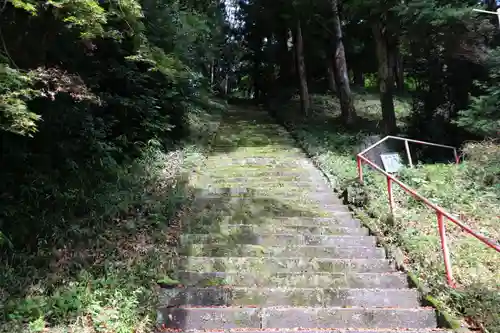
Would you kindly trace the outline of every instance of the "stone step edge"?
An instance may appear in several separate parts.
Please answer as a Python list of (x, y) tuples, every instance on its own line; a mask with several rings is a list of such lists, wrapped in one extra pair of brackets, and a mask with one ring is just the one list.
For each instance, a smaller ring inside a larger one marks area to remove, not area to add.
[[(216, 306), (212, 307), (202, 306), (165, 306), (157, 308), (158, 317), (157, 322), (163, 322), (165, 317), (169, 318), (169, 327), (176, 329), (205, 330), (219, 329), (219, 327), (206, 327), (207, 318), (213, 318), (217, 321), (215, 325), (226, 325), (225, 315), (250, 315), (248, 323), (242, 322), (235, 317), (227, 320), (237, 326), (228, 328), (245, 328), (260, 329), (264, 328), (279, 329), (293, 329), (297, 328), (310, 329), (315, 329), (319, 326), (302, 325), (301, 320), (305, 319), (309, 324), (308, 317), (313, 318), (317, 316), (323, 320), (330, 319), (346, 324), (337, 326), (337, 322), (333, 323), (325, 322), (320, 328), (333, 328), (344, 329), (354, 327), (363, 329), (367, 327), (366, 321), (372, 321), (371, 315), (379, 318), (373, 327), (380, 330), (393, 330), (397, 329), (404, 330), (432, 329), (437, 328), (436, 310), (431, 307), (400, 308), (392, 307), (381, 308), (365, 307), (291, 307), (275, 306), (269, 307), (253, 306)], [(193, 323), (199, 327), (178, 327), (178, 325), (185, 325), (183, 321), (193, 315)], [(354, 326), (349, 322), (344, 322), (346, 318), (353, 319)], [(287, 314), (300, 316), (296, 318), (286, 317)], [(333, 315), (331, 319), (322, 316), (326, 314)], [(382, 321), (385, 316), (389, 322)], [(353, 316), (358, 313), (362, 317)], [(362, 316), (369, 313), (369, 317)], [(271, 321), (274, 317), (278, 321)], [(197, 323), (200, 318), (202, 323)], [(334, 317), (340, 315), (339, 319)]]
[[(331, 272), (317, 271), (319, 272), (295, 272), (280, 272), (275, 274), (284, 275), (302, 275), (325, 276), (349, 276), (353, 275), (370, 276), (389, 276), (398, 275), (402, 277), (407, 278), (407, 274), (401, 271), (389, 272), (374, 273), (370, 272), (353, 272), (349, 273)], [(246, 275), (250, 275), (250, 273), (241, 273), (237, 271), (234, 272), (222, 271), (202, 272), (185, 270), (180, 270), (179, 272), (190, 274), (217, 275), (235, 275), (239, 274)]]
[(396, 292), (407, 291), (413, 293), (418, 293), (418, 289), (407, 287), (409, 288), (349, 288), (345, 287), (339, 288), (328, 288), (316, 287), (318, 288), (310, 287), (311, 288), (305, 287), (252, 287), (225, 285), (221, 285), (219, 286), (209, 286), (205, 287), (187, 286), (177, 286), (174, 288), (164, 288), (167, 289), (185, 291), (190, 289), (203, 290), (224, 290), (228, 289), (241, 290), (288, 290), (292, 291), (295, 290), (304, 290), (308, 291), (317, 290), (332, 290), (341, 292), (342, 291), (360, 291), (381, 292), (385, 292), (398, 291)]
[(373, 329), (351, 328), (345, 328), (339, 329), (333, 328), (317, 328), (313, 329), (307, 328), (285, 328), (281, 329), (271, 328), (249, 328), (227, 329), (211, 329), (205, 330), (201, 329), (197, 330), (183, 330), (170, 328), (166, 328), (164, 324), (156, 328), (156, 333), (172, 332), (181, 333), (185, 332), (196, 333), (236, 333), (240, 332), (249, 333), (431, 333), (450, 332), (444, 328), (414, 329), (403, 329), (405, 328), (397, 329)]
[[(280, 234), (269, 233), (265, 234), (260, 234), (250, 235), (255, 239), (249, 239), (239, 235), (232, 236), (231, 234), (185, 234), (180, 237), (181, 244), (186, 245), (225, 245), (229, 244), (245, 246), (246, 245), (264, 245), (258, 240), (276, 241), (275, 245), (266, 247), (274, 248), (293, 247), (319, 247), (336, 249), (341, 248), (383, 248), (377, 246), (377, 241), (375, 236), (354, 235), (335, 235), (301, 234), (294, 235), (292, 234)], [(343, 244), (330, 244), (329, 241), (343, 241)], [(311, 240), (313, 242), (317, 241), (319, 244), (310, 244)], [(352, 241), (352, 245), (344, 241)], [(219, 242), (216, 243), (210, 243), (215, 240)], [(289, 244), (285, 247), (282, 243)], [(291, 241), (296, 243), (289, 243)]]
[[(316, 271), (318, 272), (295, 272), (280, 272), (270, 276), (266, 276), (266, 278), (291, 279), (298, 277), (315, 278), (330, 278), (334, 279), (339, 278), (343, 278), (347, 279), (350, 277), (363, 280), (380, 279), (385, 277), (399, 279), (403, 282), (404, 287), (388, 288), (378, 287), (380, 288), (351, 288), (354, 289), (378, 289), (382, 290), (387, 289), (399, 290), (404, 289), (409, 289), (408, 277), (405, 273), (400, 271), (375, 273), (371, 272), (339, 273)], [(248, 278), (253, 279), (253, 274), (247, 273), (242, 273), (238, 271), (223, 271), (201, 272), (190, 270), (182, 270), (177, 273), (184, 276), (184, 282), (189, 283), (189, 287), (200, 287), (196, 283), (205, 281), (203, 279), (223, 279), (241, 276), (243, 279)], [(230, 284), (233, 286), (244, 287), (248, 287), (248, 284)], [(200, 279), (198, 281), (193, 282), (193, 279)], [(261, 287), (268, 287), (264, 283)], [(347, 289), (350, 287), (341, 287)], [(269, 287), (273, 287), (272, 283)], [(176, 286), (169, 286), (170, 288)]]
[[(214, 227), (219, 227), (219, 230), (244, 229), (254, 232), (259, 232), (259, 235), (265, 236), (271, 234), (278, 234), (272, 231), (281, 230), (293, 231), (301, 235), (311, 235), (334, 236), (374, 236), (369, 234), (369, 229), (364, 227), (345, 227), (333, 225), (299, 225), (301, 224), (293, 225), (278, 225), (246, 224), (232, 224), (228, 223), (226, 224), (221, 224)], [(316, 229), (314, 233), (306, 229)], [(186, 225), (186, 228), (189, 229), (190, 225)], [(206, 228), (209, 229), (210, 225)], [(191, 227), (196, 228), (197, 226)]]
[[(298, 233), (263, 233), (261, 234), (256, 234), (253, 236), (272, 236), (283, 237), (281, 236), (290, 237), (300, 237), (300, 238), (308, 236), (311, 237), (324, 237), (354, 239), (354, 238), (369, 239), (376, 239), (376, 236), (370, 235), (351, 235), (347, 234), (347, 235), (342, 234), (340, 235), (336, 234), (330, 235), (306, 234)], [(217, 237), (218, 235), (225, 236), (231, 236), (231, 234), (225, 235), (227, 234), (215, 233), (208, 234), (198, 233), (188, 233), (180, 236), (183, 237)], [(237, 233), (235, 236), (239, 236)]]
[[(360, 228), (352, 227), (345, 227), (338, 225), (332, 223), (336, 221), (332, 221), (331, 220), (332, 224), (326, 225), (322, 225), (314, 224), (312, 221), (310, 225), (303, 224), (289, 225), (280, 226), (282, 227), (291, 228), (304, 228), (302, 229), (311, 228), (323, 229), (327, 228), (342, 230), (364, 231), (368, 231), (369, 229), (365, 227), (358, 227)], [(250, 224), (232, 223), (228, 223), (223, 225), (224, 227), (228, 228), (247, 228), (262, 229), (264, 225), (260, 224)], [(278, 217), (275, 219), (284, 219), (279, 217)], [(335, 220), (335, 218), (331, 218), (329, 219)], [(332, 234), (334, 236), (340, 234)], [(347, 233), (346, 236), (351, 235)]]
[(376, 329), (348, 328), (341, 329), (331, 328), (318, 328), (314, 329), (300, 328), (279, 329), (273, 328), (264, 328), (260, 329), (252, 328), (224, 329), (217, 330), (213, 329), (205, 330), (201, 329), (197, 330), (183, 330), (171, 328), (157, 327), (155, 333), (173, 332), (180, 333), (186, 332), (195, 333), (236, 333), (240, 332), (249, 333), (420, 333), (449, 332), (448, 330), (441, 328), (417, 329), (418, 330), (412, 329), (408, 330), (403, 328), (399, 329)]
[[(181, 248), (185, 248), (198, 246), (202, 246), (206, 249), (211, 249), (216, 248), (219, 246), (225, 246), (230, 245), (235, 246), (231, 249), (242, 249), (246, 247), (250, 249), (254, 247), (256, 248), (260, 248), (264, 250), (283, 249), (289, 250), (312, 249), (339, 250), (366, 250), (366, 251), (374, 249), (384, 250), (385, 248), (374, 245), (341, 244), (337, 245), (313, 245), (297, 243), (296, 244), (280, 245), (265, 245), (249, 243), (235, 243), (231, 242), (209, 243), (200, 243), (190, 242), (188, 243), (181, 243)], [(343, 259), (341, 258), (329, 258), (332, 259)], [(368, 258), (357, 258), (360, 259), (370, 259)], [(329, 259), (328, 257), (321, 259)], [(385, 258), (378, 258), (381, 259), (387, 259)], [(304, 258), (302, 255), (300, 258)]]
[[(385, 259), (359, 259), (353, 258), (355, 259), (351, 259), (345, 258), (347, 259), (315, 258), (293, 257), (280, 257), (279, 259), (280, 261), (291, 260), (299, 260), (304, 261), (304, 259), (312, 259), (320, 261), (330, 262), (349, 262), (354, 261), (367, 262), (382, 261), (390, 263), (394, 260), (385, 258)], [(180, 259), (195, 258), (198, 260), (203, 259), (215, 259), (219, 260), (223, 258), (226, 260), (230, 259), (233, 260), (247, 260), (252, 261), (259, 257), (216, 257), (204, 256), (200, 257), (182, 256), (178, 256), (175, 258)], [(338, 272), (331, 272), (334, 273), (340, 273)], [(267, 260), (269, 259), (265, 258)]]
[(438, 311), (434, 308), (429, 306), (421, 306), (408, 308), (402, 307), (370, 307), (354, 306), (344, 307), (332, 306), (324, 307), (316, 306), (318, 307), (310, 306), (267, 306), (253, 305), (238, 306), (240, 305), (233, 306), (229, 306), (225, 305), (221, 306), (202, 306), (182, 305), (177, 306), (167, 307), (158, 307), (161, 309), (168, 309), (172, 308), (177, 309), (183, 309), (187, 310), (191, 309), (195, 310), (212, 309), (223, 309), (229, 311), (238, 311), (248, 309), (268, 310), (277, 309), (282, 309), (287, 310), (291, 309), (298, 310), (343, 310), (341, 311), (351, 310), (355, 311), (359, 310), (368, 311), (372, 310), (377, 311), (408, 311), (412, 312), (427, 311), (431, 310), (435, 312)]

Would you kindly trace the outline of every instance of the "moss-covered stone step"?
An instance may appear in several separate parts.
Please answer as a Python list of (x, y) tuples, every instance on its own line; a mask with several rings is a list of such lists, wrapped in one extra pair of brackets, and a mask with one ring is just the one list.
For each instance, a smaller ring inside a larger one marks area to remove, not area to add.
[(211, 199), (231, 197), (240, 198), (245, 198), (248, 200), (254, 198), (258, 199), (266, 198), (269, 200), (279, 201), (284, 203), (289, 202), (317, 202), (326, 199), (330, 201), (337, 199), (330, 190), (319, 191), (312, 189), (307, 189), (295, 187), (268, 187), (264, 188), (259, 186), (252, 187), (245, 186), (245, 184), (225, 184), (229, 186), (217, 184), (211, 182), (203, 185), (204, 190), (200, 191), (195, 197), (197, 199)]
[(334, 308), (270, 308), (264, 310), (262, 316), (262, 327), (267, 328), (296, 328), (294, 327), (309, 328), (334, 327), (339, 328), (368, 328), (372, 329), (403, 328), (413, 329), (424, 328), (437, 328), (437, 323), (434, 309), (425, 308), (403, 309), (359, 308), (342, 309)]
[(352, 212), (347, 212), (343, 213), (339, 213), (332, 217), (276, 217), (272, 220), (278, 221), (279, 225), (292, 225), (309, 226), (313, 225), (318, 226), (333, 226), (353, 228), (357, 228), (361, 226), (361, 222), (353, 217)]
[(205, 174), (213, 177), (234, 176), (239, 175), (244, 177), (243, 171), (247, 172), (248, 176), (256, 177), (259, 175), (267, 175), (272, 174), (289, 176), (290, 175), (312, 175), (320, 177), (316, 172), (319, 172), (310, 165), (306, 163), (302, 159), (295, 156), (289, 157), (259, 156), (243, 156), (235, 157), (231, 156), (217, 155), (217, 158), (207, 160), (204, 169), (199, 171)]
[[(287, 168), (281, 165), (270, 168), (266, 168), (262, 170), (258, 169), (250, 173), (248, 172), (240, 177), (245, 178), (254, 178), (258, 179), (262, 178), (266, 179), (272, 177), (276, 177), (274, 179), (279, 179), (283, 177), (300, 180), (313, 180), (318, 181), (323, 179), (309, 169), (300, 167), (297, 163), (297, 166), (293, 168), (295, 171), (290, 170)], [(244, 166), (237, 166), (232, 168), (236, 173), (244, 172), (249, 170)], [(221, 179), (224, 177), (218, 174), (213, 175), (214, 179)]]
[(236, 232), (262, 234), (279, 234), (294, 233), (303, 234), (326, 235), (357, 235), (364, 236), (368, 235), (368, 228), (352, 228), (333, 225), (317, 226), (313, 224), (309, 225), (283, 225), (271, 220), (271, 223), (251, 224), (236, 224), (218, 223), (211, 225), (192, 225), (186, 224), (184, 230), (189, 233), (232, 233)]
[(413, 289), (349, 289), (327, 288), (259, 288), (224, 286), (226, 287), (186, 288), (163, 289), (160, 295), (160, 306), (238, 306), (250, 306), (255, 305), (264, 307), (277, 306), (302, 306), (347, 307), (393, 307), (408, 308), (419, 307), (419, 296), (417, 291)]
[(386, 257), (384, 248), (353, 246), (354, 247), (338, 246), (332, 246), (328, 247), (322, 246), (304, 246), (282, 247), (277, 246), (267, 247), (256, 245), (239, 245), (229, 244), (225, 245), (219, 244), (192, 244), (184, 247), (180, 250), (180, 254), (187, 256), (216, 257), (235, 257), (239, 256), (244, 257), (290, 257), (294, 256), (299, 257), (331, 258), (342, 259), (368, 259), (373, 258), (378, 259), (382, 259)]
[(302, 150), (298, 148), (294, 148), (286, 146), (278, 145), (274, 145), (250, 147), (234, 147), (236, 146), (217, 144), (217, 143), (212, 147), (211, 154), (215, 155), (217, 154), (230, 152), (232, 157), (241, 156), (265, 156), (274, 157), (278, 156), (287, 158), (294, 157), (301, 158), (305, 158), (305, 155)]
[(437, 323), (434, 309), (426, 308), (404, 309), (369, 308), (349, 308), (319, 307), (315, 308), (283, 307), (258, 308), (246, 307), (175, 307), (173, 308), (161, 308), (160, 322), (164, 322), (168, 328), (184, 330), (234, 329), (238, 328), (257, 329), (266, 328), (275, 329), (291, 328), (314, 329), (322, 328), (353, 329), (395, 329), (399, 328), (416, 329), (427, 329), (436, 328)]
[[(247, 186), (251, 185), (254, 186), (256, 185), (265, 186), (269, 185), (271, 187), (277, 186), (277, 184), (281, 184), (285, 186), (311, 187), (315, 186), (318, 187), (315, 180), (311, 177), (307, 175), (273, 175), (273, 172), (267, 172), (266, 174), (259, 176), (245, 176), (245, 172), (241, 170), (241, 174), (236, 174), (232, 176), (223, 177), (225, 176), (211, 177), (215, 184), (244, 184)], [(328, 188), (325, 186), (320, 188)]]
[(191, 206), (191, 211), (196, 214), (202, 212), (206, 215), (204, 211), (208, 210), (231, 213), (234, 212), (244, 212), (250, 214), (253, 212), (266, 212), (267, 215), (272, 214), (279, 216), (302, 216), (319, 217), (336, 216), (340, 214), (350, 213), (349, 208), (341, 204), (336, 204), (333, 198), (330, 202), (313, 202), (304, 194), (303, 199), (297, 198), (291, 200), (277, 195), (273, 196), (271, 195), (265, 196), (258, 192), (252, 196), (244, 195), (237, 197), (223, 194), (206, 196), (202, 198), (195, 199)]
[[(324, 218), (303, 216), (293, 216), (281, 217), (274, 213), (269, 213), (265, 211), (258, 211), (249, 214), (244, 212), (238, 211), (233, 212), (212, 210), (208, 209), (193, 216), (189, 216), (183, 223), (184, 230), (211, 230), (215, 232), (225, 230), (225, 226), (229, 224), (238, 225), (244, 225), (261, 228), (261, 227), (276, 228), (285, 228), (292, 227), (297, 229), (302, 227), (307, 228), (323, 227), (328, 228), (361, 228), (361, 223), (357, 220), (353, 218), (351, 214), (340, 214), (333, 217)], [(290, 215), (297, 212), (292, 211)], [(253, 232), (254, 228), (249, 230)]]
[(204, 186), (208, 186), (202, 195), (221, 195), (219, 194), (240, 196), (243, 195), (264, 196), (282, 194), (282, 198), (293, 197), (300, 195), (306, 195), (325, 196), (331, 193), (331, 189), (323, 186), (316, 186), (309, 184), (305, 186), (299, 186), (292, 183), (282, 183), (284, 184), (275, 183), (266, 185), (257, 183), (254, 185), (247, 186), (244, 184), (236, 184), (225, 181), (223, 182), (210, 182)]
[[(215, 141), (212, 152), (216, 152), (220, 151), (224, 152), (231, 151), (231, 148), (242, 149), (252, 149), (250, 148), (258, 149), (262, 149), (277, 148), (285, 149), (290, 150), (295, 149), (295, 144), (291, 139), (287, 138), (268, 137), (265, 132), (257, 135), (250, 135), (247, 137), (225, 137)], [(266, 133), (272, 133), (273, 129), (269, 129)], [(220, 129), (224, 131), (224, 128)]]
[(301, 272), (263, 273), (258, 274), (235, 272), (206, 272), (202, 273), (198, 272), (181, 271), (177, 273), (177, 278), (184, 286), (192, 286), (203, 287), (228, 285), (233, 286), (263, 287), (330, 288), (362, 288), (399, 289), (408, 288), (408, 277), (403, 273), (398, 272), (386, 273), (349, 273), (351, 274), (326, 272), (320, 273)]
[(258, 191), (254, 196), (250, 196), (234, 198), (227, 198), (219, 204), (215, 203), (214, 198), (203, 198), (204, 202), (193, 202), (192, 209), (197, 209), (210, 207), (216, 209), (220, 207), (234, 209), (246, 209), (251, 211), (256, 209), (270, 211), (284, 211), (286, 214), (286, 209), (293, 210), (298, 210), (308, 212), (313, 215), (317, 209), (318, 210), (339, 214), (340, 213), (349, 213), (349, 208), (339, 203), (338, 204), (336, 199), (321, 198), (322, 201), (316, 200), (306, 195), (294, 198), (282, 197), (279, 194), (263, 196)]
[(201, 208), (192, 208), (191, 213), (189, 217), (191, 225), (202, 223), (205, 224), (217, 223), (221, 221), (226, 221), (235, 224), (247, 223), (256, 224), (260, 224), (264, 221), (273, 220), (278, 221), (275, 219), (282, 218), (343, 218), (347, 212), (334, 212), (330, 211), (319, 213), (315, 211), (300, 207), (295, 207), (291, 205), (277, 204), (272, 206), (255, 204), (249, 205), (247, 204), (239, 206), (223, 206), (217, 205)]
[(222, 244), (226, 245), (243, 244), (248, 244), (266, 246), (283, 246), (306, 245), (347, 247), (349, 246), (372, 247), (376, 246), (376, 238), (373, 236), (361, 236), (339, 235), (340, 236), (301, 234), (256, 234), (252, 232), (243, 232), (238, 229), (235, 233), (221, 234), (186, 234), (181, 236), (181, 244)]
[(250, 184), (252, 188), (260, 187), (261, 188), (286, 187), (308, 189), (320, 191), (331, 191), (331, 188), (325, 183), (320, 183), (316, 180), (312, 180), (311, 177), (303, 176), (303, 179), (298, 176), (274, 176), (270, 173), (268, 173), (259, 177), (246, 177), (243, 169), (240, 175), (221, 177), (213, 177), (214, 183), (217, 184), (221, 184), (224, 186), (228, 186), (231, 184), (246, 183)]
[(300, 195), (313, 195), (317, 197), (331, 195), (331, 190), (326, 188), (321, 191), (313, 189), (307, 189), (289, 186), (290, 187), (247, 187), (243, 184), (240, 186), (224, 186), (224, 184), (217, 184), (211, 183), (206, 185), (204, 189), (200, 191), (197, 197), (229, 196), (242, 197), (240, 196), (255, 197), (260, 197), (275, 196), (279, 194), (281, 198), (296, 198)]
[(199, 220), (215, 221), (214, 222), (231, 219), (235, 224), (242, 223), (236, 221), (247, 221), (251, 220), (258, 224), (258, 220), (269, 219), (276, 217), (335, 217), (348, 212), (339, 212), (335, 213), (331, 211), (327, 212), (322, 215), (318, 214), (315, 210), (306, 206), (301, 207), (293, 203), (289, 204), (285, 202), (277, 200), (262, 200), (255, 198), (243, 198), (239, 201), (230, 201), (223, 198), (206, 200), (203, 204), (195, 204), (190, 207), (189, 222), (190, 225), (200, 224)]
[[(199, 192), (194, 197), (192, 204), (193, 207), (202, 207), (216, 203), (223, 203), (229, 205), (246, 204), (257, 203), (263, 206), (276, 204), (283, 205), (297, 204), (324, 205), (336, 205), (341, 206), (342, 202), (334, 193), (314, 193), (310, 195), (303, 194), (295, 196), (280, 195), (279, 194), (264, 195), (259, 188), (251, 188), (245, 187), (243, 183), (239, 188), (243, 188), (247, 189), (240, 192), (237, 192), (224, 187), (218, 188), (212, 185), (210, 192), (208, 191)], [(231, 187), (235, 188), (239, 187)]]
[(290, 210), (305, 210), (313, 213), (313, 209), (322, 209), (330, 211), (342, 212), (346, 213), (349, 212), (348, 208), (341, 203), (339, 199), (332, 195), (328, 196), (306, 196), (306, 195), (294, 197), (264, 196), (257, 191), (252, 195), (231, 196), (229, 195), (213, 195), (196, 197), (191, 204), (191, 210), (198, 210), (208, 208), (231, 210), (240, 209), (254, 210), (257, 208), (263, 210), (273, 211), (279, 209), (290, 208)]
[(287, 258), (250, 257), (179, 257), (172, 259), (179, 270), (193, 271), (198, 272), (222, 271), (233, 272), (252, 272), (255, 274), (269, 274), (285, 272), (324, 272), (347, 273), (383, 273), (395, 271), (394, 266), (389, 260), (383, 259), (337, 259), (315, 258), (299, 258), (301, 257)]
[(268, 186), (257, 181), (253, 183), (245, 182), (233, 182), (227, 179), (222, 181), (204, 180), (204, 182), (196, 182), (201, 187), (206, 189), (201, 197), (207, 197), (211, 195), (221, 195), (239, 197), (243, 196), (254, 197), (276, 197), (281, 200), (285, 200), (301, 199), (302, 202), (304, 198), (313, 198), (315, 199), (310, 201), (326, 199), (332, 200), (336, 198), (331, 190), (327, 188), (315, 188), (312, 186), (301, 186), (300, 184), (296, 185), (292, 182), (284, 182), (280, 183), (276, 181), (271, 185)]
[(261, 202), (277, 202), (283, 204), (281, 205), (300, 203), (312, 203), (335, 204), (340, 204), (342, 203), (338, 197), (331, 192), (302, 192), (293, 194), (287, 193), (283, 190), (273, 192), (269, 189), (267, 192), (257, 188), (245, 187), (245, 184), (241, 184), (239, 187), (235, 186), (229, 187), (218, 187), (213, 184), (209, 184), (206, 190), (199, 191), (194, 197), (194, 203), (202, 203), (202, 200), (209, 201), (225, 200), (232, 203), (240, 201), (250, 202), (254, 201)]
[[(213, 143), (214, 148), (227, 148), (236, 147), (240, 148), (245, 147), (272, 147), (276, 146), (285, 147), (294, 147), (295, 143), (291, 138), (283, 136), (283, 137), (276, 136), (276, 128), (267, 128), (269, 129), (262, 128), (252, 129), (244, 128), (240, 128), (241, 132), (237, 135), (223, 136), (216, 137)], [(221, 131), (227, 130), (227, 128), (222, 127), (218, 129)]]
[(222, 155), (220, 154), (208, 159), (205, 164), (206, 168), (202, 169), (204, 173), (214, 176), (221, 176), (226, 173), (229, 176), (240, 173), (242, 170), (247, 171), (249, 175), (256, 175), (260, 173), (268, 173), (272, 172), (281, 173), (294, 173), (301, 174), (313, 171), (309, 166), (301, 161), (301, 159), (296, 156), (291, 156), (287, 157), (283, 156), (269, 156), (253, 155), (244, 156)]

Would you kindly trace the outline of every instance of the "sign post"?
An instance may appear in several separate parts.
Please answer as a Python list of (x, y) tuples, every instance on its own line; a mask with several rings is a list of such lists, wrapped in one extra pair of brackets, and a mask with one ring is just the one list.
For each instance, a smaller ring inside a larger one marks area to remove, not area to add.
[(382, 154), (380, 155), (384, 168), (387, 173), (395, 173), (399, 171), (403, 166), (401, 162), (401, 158), (399, 154), (397, 153), (385, 153), (387, 154)]

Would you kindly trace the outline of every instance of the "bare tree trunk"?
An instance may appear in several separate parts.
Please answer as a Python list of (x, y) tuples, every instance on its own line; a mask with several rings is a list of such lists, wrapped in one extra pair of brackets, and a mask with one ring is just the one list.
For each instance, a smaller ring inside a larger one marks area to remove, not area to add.
[(224, 93), (227, 97), (229, 90), (229, 76), (226, 72), (224, 84)]
[(353, 68), (353, 84), (356, 86), (360, 87), (364, 87), (364, 73), (360, 70), (356, 68)]
[(212, 87), (214, 83), (215, 73), (215, 61), (213, 60), (211, 61), (210, 70), (210, 84)]
[(337, 90), (335, 78), (335, 71), (333, 61), (329, 53), (328, 53), (326, 57), (327, 73), (327, 74), (329, 89), (331, 92), (336, 94)]
[(394, 69), (396, 84), (397, 89), (401, 92), (404, 91), (405, 86), (404, 83), (404, 67), (402, 55), (400, 49), (400, 43), (401, 42), (397, 41), (394, 46), (394, 50), (393, 48), (392, 52), (394, 55)]
[(281, 86), (285, 86), (290, 85), (290, 78), (293, 77), (293, 64), (294, 58), (292, 52), (289, 51), (288, 45), (289, 35), (289, 31), (284, 20), (282, 18), (280, 21), (280, 28), (278, 37), (279, 49), (278, 47), (279, 69), (279, 81)]
[[(496, 11), (497, 7), (497, 1), (495, 0), (488, 0), (486, 1), (487, 9), (490, 11)], [(498, 21), (498, 18), (496, 17), (492, 17), (497, 21)]]
[(337, 0), (331, 0), (331, 4), (333, 13), (333, 17), (334, 46), (335, 63), (334, 67), (335, 71), (335, 80), (341, 107), (341, 113), (344, 123), (349, 124), (354, 123), (356, 116), (352, 95), (349, 83), (348, 71), (347, 66), (344, 47), (342, 39), (342, 33)]
[(393, 98), (394, 82), (394, 77), (393, 64), (390, 58), (388, 38), (384, 25), (380, 22), (377, 22), (372, 25), (372, 29), (375, 39), (378, 64), (378, 74), (380, 97), (384, 130), (385, 134), (394, 134), (397, 130), (396, 121)]
[(295, 46), (296, 54), (297, 65), (300, 87), (301, 108), (304, 115), (309, 115), (310, 103), (308, 88), (306, 70), (304, 57), (303, 42), (302, 33), (300, 20), (298, 20), (297, 25)]

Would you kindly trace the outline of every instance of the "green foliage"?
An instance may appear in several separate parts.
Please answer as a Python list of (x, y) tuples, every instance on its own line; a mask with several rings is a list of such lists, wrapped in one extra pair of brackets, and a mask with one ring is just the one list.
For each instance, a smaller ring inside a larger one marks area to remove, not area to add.
[[(56, 17), (68, 25), (68, 28), (76, 28), (80, 30), (82, 38), (91, 38), (96, 36), (100, 36), (104, 33), (104, 29), (103, 25), (107, 23), (106, 12), (99, 4), (99, 1), (93, 0), (47, 0), (46, 5), (52, 6), (57, 9), (55, 12)], [(131, 3), (128, 0), (126, 4)]]
[(10, 0), (10, 1), (15, 8), (23, 9), (24, 10), (32, 14), (36, 14), (37, 10), (37, 2), (33, 0), (24, 1), (18, 0)]
[(205, 74), (206, 59), (197, 55), (204, 53), (220, 58), (224, 28), (224, 8), (215, 4), (196, 8), (187, 1), (145, 1), (131, 0), (87, 1), (52, 0), (48, 1), (7, 1), (2, 9), (0, 80), (0, 134), (2, 161), (0, 165), (0, 303), (6, 305), (0, 309), (0, 330), (7, 332), (38, 331), (55, 325), (106, 332), (152, 332), (155, 294), (152, 283), (168, 273), (162, 259), (170, 243), (169, 225), (180, 205), (188, 200), (190, 188), (186, 188), (182, 173), (202, 161), (204, 148), (212, 135), (224, 106), (211, 101)]
[(500, 137), (500, 116), (498, 110), (500, 106), (500, 92), (498, 88), (498, 84), (500, 79), (500, 63), (497, 58), (500, 54), (500, 50), (495, 50), (489, 54), (486, 62), (489, 66), (489, 75), (488, 79), (476, 84), (484, 94), (476, 97), (472, 95), (469, 108), (459, 112), (459, 116), (456, 122), (457, 125), (484, 136), (496, 138)]
[(205, 99), (203, 106), (192, 107), (188, 122), (190, 127), (197, 130), (197, 136), (188, 137), (183, 146), (168, 153), (163, 152), (161, 144), (153, 141), (142, 148), (141, 156), (128, 165), (115, 166), (114, 175), (108, 174), (90, 196), (79, 189), (53, 194), (53, 202), (60, 204), (67, 197), (73, 204), (66, 202), (69, 211), (74, 213), (77, 208), (73, 203), (84, 202), (87, 206), (84, 214), (72, 218), (64, 217), (64, 225), (59, 225), (58, 219), (62, 218), (61, 213), (48, 206), (41, 206), (38, 214), (51, 229), (51, 234), (39, 238), (37, 251), (16, 251), (0, 266), (0, 300), (4, 305), (1, 316), (3, 324), (0, 328), (2, 332), (22, 331), (27, 325), (32, 329), (60, 325), (78, 331), (86, 329), (107, 332), (150, 332), (153, 328), (157, 296), (154, 283), (166, 280), (171, 268), (165, 262), (164, 258), (172, 250), (169, 245), (176, 232), (175, 218), (180, 206), (189, 201), (193, 190), (186, 184), (185, 174), (203, 161), (204, 151), (217, 126), (224, 106)]
[(32, 135), (36, 130), (36, 126), (40, 116), (33, 112), (29, 109), (26, 102), (36, 96), (36, 91), (31, 88), (31, 80), (28, 75), (10, 67), (5, 63), (0, 63), (0, 129), (24, 135)]

